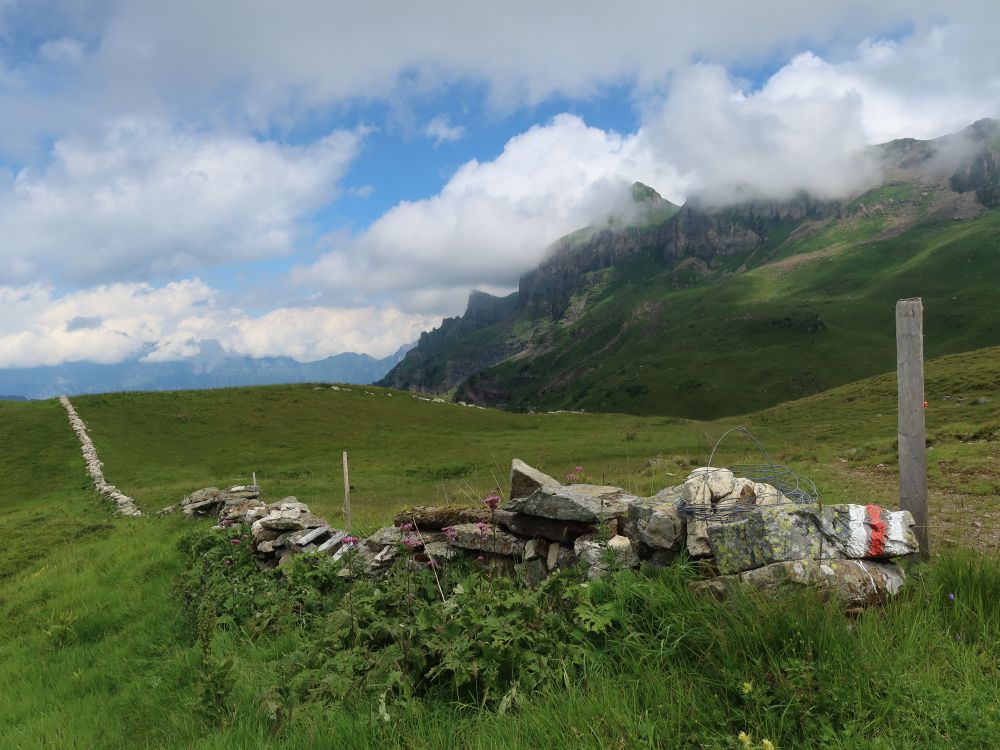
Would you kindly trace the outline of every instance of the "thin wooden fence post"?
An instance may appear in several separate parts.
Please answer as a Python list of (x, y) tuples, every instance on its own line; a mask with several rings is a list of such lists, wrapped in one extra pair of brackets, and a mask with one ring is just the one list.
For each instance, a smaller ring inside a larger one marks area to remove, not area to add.
[(351, 512), (350, 487), (348, 465), (348, 454), (345, 450), (342, 457), (343, 465), (344, 491), (344, 497), (345, 495), (343, 510), (345, 530), (351, 531)]
[(923, 306), (920, 298), (898, 300), (896, 307), (897, 373), (898, 397), (898, 439), (899, 495), (900, 508), (911, 513), (915, 522), (914, 530), (919, 544), (921, 557), (926, 560), (930, 557), (928, 526), (928, 503), (926, 457), (924, 378), (923, 357)]

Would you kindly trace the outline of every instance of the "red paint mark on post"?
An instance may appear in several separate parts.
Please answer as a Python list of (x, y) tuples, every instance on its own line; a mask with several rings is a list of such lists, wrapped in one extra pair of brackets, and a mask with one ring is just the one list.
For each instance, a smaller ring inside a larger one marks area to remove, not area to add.
[(871, 532), (866, 553), (866, 557), (879, 557), (884, 553), (886, 541), (886, 525), (882, 518), (882, 510), (878, 505), (872, 504), (868, 504), (866, 508), (868, 519), (868, 523), (871, 528)]

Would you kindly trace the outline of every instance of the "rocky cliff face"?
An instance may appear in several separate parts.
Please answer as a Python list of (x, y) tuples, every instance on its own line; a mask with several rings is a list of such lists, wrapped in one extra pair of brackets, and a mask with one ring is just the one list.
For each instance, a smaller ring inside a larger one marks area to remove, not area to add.
[(518, 297), (516, 293), (500, 298), (475, 289), (470, 295), (465, 315), (445, 319), (437, 329), (422, 333), (417, 345), (378, 384), (386, 387), (427, 392), (444, 392), (451, 389), (474, 373), (493, 366), (516, 353), (517, 348), (508, 344), (477, 346), (466, 346), (468, 339), (476, 333), (506, 320), (518, 312)]
[(662, 258), (668, 262), (687, 257), (695, 257), (707, 261), (719, 256), (746, 253), (759, 247), (780, 224), (790, 221), (797, 223), (810, 219), (818, 219), (832, 215), (836, 209), (836, 204), (818, 201), (804, 194), (786, 201), (773, 201), (753, 200), (734, 206), (719, 208), (704, 204), (697, 200), (689, 202), (663, 228), (660, 246)]

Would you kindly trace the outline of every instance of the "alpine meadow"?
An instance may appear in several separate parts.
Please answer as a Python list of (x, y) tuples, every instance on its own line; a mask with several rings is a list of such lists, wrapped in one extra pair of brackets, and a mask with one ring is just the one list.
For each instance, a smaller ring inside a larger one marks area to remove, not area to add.
[(314, 0), (127, 3), (122, 0), (0, 1), (0, 395), (0, 748), (459, 749), (893, 750), (994, 747), (1000, 734), (1000, 304), (1000, 9), (989, 2), (668, 3), (342, 4)]

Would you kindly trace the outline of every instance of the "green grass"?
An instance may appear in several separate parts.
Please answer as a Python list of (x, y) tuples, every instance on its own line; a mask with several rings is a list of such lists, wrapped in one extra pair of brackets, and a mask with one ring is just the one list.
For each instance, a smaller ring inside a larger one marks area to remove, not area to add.
[[(429, 690), (381, 720), (377, 700), (360, 695), (346, 703), (297, 699), (295, 715), (270, 739), (267, 700), (286, 681), (289, 655), (317, 649), (318, 618), (303, 617), (263, 634), (219, 624), (203, 642), (194, 638), (173, 582), (193, 565), (176, 544), (195, 523), (174, 517), (119, 520), (90, 492), (76, 441), (57, 402), (0, 403), (0, 675), (0, 747), (427, 747), (734, 747), (740, 729), (784, 747), (988, 747), (997, 729), (1000, 577), (995, 544), (1000, 542), (996, 471), (1000, 433), (1000, 348), (931, 360), (927, 368), (929, 457), (935, 561), (898, 602), (853, 622), (805, 597), (779, 602), (749, 598), (726, 606), (689, 597), (684, 566), (650, 578), (628, 578), (597, 593), (617, 616), (610, 633), (584, 647), (585, 663), (563, 684), (531, 695), (527, 707), (502, 715)], [(340, 452), (350, 451), (355, 519), (362, 529), (373, 528), (407, 503), (475, 501), (505, 479), (511, 457), (518, 456), (557, 477), (582, 463), (588, 481), (618, 483), (644, 495), (682, 480), (691, 467), (704, 463), (714, 439), (732, 424), (745, 424), (760, 437), (774, 458), (815, 479), (826, 501), (895, 501), (893, 377), (881, 376), (754, 414), (704, 424), (671, 417), (604, 414), (511, 414), (422, 401), (376, 388), (339, 392), (310, 385), (74, 398), (100, 453), (108, 478), (152, 511), (199, 487), (247, 481), (254, 471), (269, 501), (292, 493), (335, 522), (341, 502)], [(225, 729), (199, 709), (214, 663), (232, 655), (231, 689), (224, 693)], [(750, 445), (737, 439), (721, 447), (720, 464), (757, 460)], [(302, 600), (334, 612), (340, 600), (308, 599), (309, 592), (281, 589), (286, 614)]]

